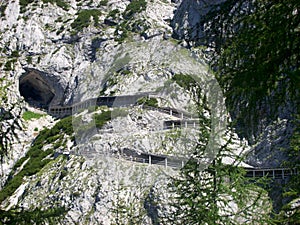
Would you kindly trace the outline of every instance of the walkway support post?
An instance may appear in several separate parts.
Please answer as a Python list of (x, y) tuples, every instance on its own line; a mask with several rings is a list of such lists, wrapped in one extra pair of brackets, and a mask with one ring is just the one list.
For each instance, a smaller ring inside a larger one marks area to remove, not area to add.
[(149, 164), (150, 166), (152, 162), (151, 161), (151, 155), (149, 155)]

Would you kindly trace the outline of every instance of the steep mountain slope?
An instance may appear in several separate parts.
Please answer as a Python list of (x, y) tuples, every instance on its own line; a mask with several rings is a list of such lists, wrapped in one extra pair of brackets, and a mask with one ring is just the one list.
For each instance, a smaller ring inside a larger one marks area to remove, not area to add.
[[(204, 117), (212, 119), (212, 129), (216, 135), (211, 141), (211, 145), (223, 143), (230, 137), (223, 137), (227, 127), (228, 116), (222, 91), (209, 67), (202, 47), (195, 46), (194, 41), (203, 34), (198, 22), (209, 8), (202, 1), (138, 0), (129, 1), (109, 0), (82, 1), (78, 0), (45, 0), (41, 1), (27, 0), (1, 1), (0, 52), (1, 73), (8, 80), (12, 82), (11, 89), (15, 90), (10, 96), (11, 103), (16, 99), (24, 99), (22, 106), (27, 111), (46, 114), (49, 107), (68, 106), (101, 96), (133, 96), (141, 93), (146, 96), (138, 100), (138, 105), (120, 108), (99, 106), (94, 103), (76, 111), (76, 115), (55, 121), (49, 114), (38, 119), (23, 120), (25, 130), (19, 132), (20, 140), (14, 144), (10, 157), (3, 160), (1, 175), (0, 208), (9, 212), (41, 210), (46, 213), (52, 208), (63, 209), (63, 217), (56, 221), (62, 224), (158, 224), (157, 220), (163, 207), (153, 200), (162, 196), (168, 196), (167, 190), (168, 176), (177, 173), (168, 166), (168, 160), (158, 161), (166, 155), (182, 159), (181, 164), (192, 154), (193, 149), (198, 143), (197, 119)], [(280, 105), (280, 119), (260, 123), (260, 132), (255, 133), (257, 140), (242, 134), (231, 133), (233, 141), (228, 145), (238, 153), (249, 150), (245, 136), (250, 141), (255, 151), (248, 161), (257, 166), (279, 166), (284, 156), (277, 150), (287, 145), (286, 140), (291, 134), (292, 127), (287, 112), (294, 109), (293, 105), (286, 107)], [(166, 121), (173, 125), (172, 129), (166, 126)], [(122, 99), (117, 97), (112, 106)], [(202, 89), (198, 93), (194, 84)], [(197, 112), (199, 106), (203, 107), (203, 111)], [(216, 4), (222, 1), (212, 1)]]

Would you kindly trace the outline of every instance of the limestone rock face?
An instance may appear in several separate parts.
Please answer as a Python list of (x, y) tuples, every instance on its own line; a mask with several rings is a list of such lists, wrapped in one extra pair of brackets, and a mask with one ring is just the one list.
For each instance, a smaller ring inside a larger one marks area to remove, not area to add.
[(226, 0), (213, 0), (209, 1), (195, 0), (197, 1), (191, 0), (185, 0), (187, 1), (182, 1), (176, 10), (174, 17), (171, 24), (174, 30), (174, 36), (180, 39), (184, 39), (190, 41), (194, 41), (199, 38), (201, 38), (206, 35), (203, 30), (203, 23), (201, 23), (206, 15), (213, 6), (223, 2)]
[[(11, 83), (10, 90), (10, 101), (25, 100), (21, 107), (36, 113), (45, 113), (49, 106), (66, 106), (101, 96), (133, 95), (137, 93), (147, 94), (148, 100), (154, 97), (160, 107), (171, 108), (187, 112), (193, 115), (197, 112), (192, 90), (187, 91), (175, 81), (174, 76), (189, 75), (202, 89), (202, 94), (211, 99), (217, 89), (210, 89), (210, 84), (216, 81), (203, 57), (196, 49), (186, 49), (187, 42), (203, 35), (199, 21), (207, 12), (211, 6), (224, 0), (205, 1), (195, 0), (156, 0), (146, 1), (146, 7), (132, 7), (135, 1), (103, 0), (86, 1), (82, 0), (45, 1), (34, 1), (23, 6), (21, 1), (15, 1), (4, 1), (5, 9), (0, 18), (0, 70)], [(14, 144), (11, 158), (3, 162), (0, 179), (0, 185), (3, 190), (8, 179), (15, 176), (26, 167), (35, 154), (24, 161), (24, 157), (36, 140), (39, 134), (48, 135), (43, 146), (38, 146), (38, 152), (54, 151), (33, 164), (49, 162), (36, 173), (31, 172), (21, 178), (21, 184), (13, 193), (0, 203), (0, 209), (9, 210), (16, 208), (22, 210), (46, 210), (56, 207), (65, 207), (68, 211), (59, 224), (157, 224), (160, 206), (152, 202), (153, 189), (158, 189), (162, 196), (168, 196), (164, 189), (168, 182), (167, 176), (177, 172), (165, 167), (132, 162), (135, 157), (121, 158), (115, 157), (122, 148), (132, 149), (138, 154), (156, 154), (189, 157), (188, 149), (196, 145), (196, 131), (165, 130), (162, 123), (167, 120), (182, 120), (168, 112), (164, 113), (132, 106), (114, 111), (104, 106), (98, 108), (93, 105), (80, 111), (71, 120), (71, 126), (76, 134), (65, 134), (64, 129), (70, 130), (69, 124), (64, 124), (57, 128), (55, 124), (66, 120), (56, 120), (49, 116), (24, 121), (23, 131), (19, 131), (20, 141)], [(218, 102), (213, 102), (210, 106), (226, 120), (228, 115), (223, 107), (224, 99), (221, 95)], [(286, 120), (281, 120), (274, 124), (278, 132), (271, 137), (266, 134), (266, 139), (273, 142), (276, 135), (285, 133)], [(233, 149), (248, 149), (247, 141), (241, 141), (235, 133)], [(261, 154), (262, 159), (253, 156), (250, 161), (257, 165), (266, 165), (265, 155)], [(260, 144), (265, 150), (269, 145), (263, 139)], [(102, 124), (94, 118), (106, 120), (109, 116), (109, 120)], [(209, 113), (204, 110), (203, 114), (209, 118)]]

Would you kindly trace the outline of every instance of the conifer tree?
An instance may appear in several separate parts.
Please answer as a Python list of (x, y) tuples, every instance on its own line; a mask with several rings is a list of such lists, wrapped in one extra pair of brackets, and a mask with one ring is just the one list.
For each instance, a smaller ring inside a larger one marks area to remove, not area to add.
[[(271, 210), (271, 205), (266, 191), (257, 185), (258, 181), (252, 180), (251, 182), (244, 177), (246, 171), (240, 166), (242, 157), (235, 153), (236, 149), (230, 149), (228, 146), (231, 141), (230, 139), (226, 144), (219, 149), (215, 158), (212, 160), (210, 165), (207, 165), (206, 153), (207, 149), (205, 145), (199, 144), (196, 149), (195, 153), (181, 170), (179, 176), (173, 177), (169, 188), (175, 197), (172, 201), (171, 206), (174, 210), (169, 214), (164, 215), (162, 221), (169, 224), (248, 224), (265, 224), (271, 221), (269, 217)], [(231, 161), (226, 163), (226, 159), (231, 159)]]

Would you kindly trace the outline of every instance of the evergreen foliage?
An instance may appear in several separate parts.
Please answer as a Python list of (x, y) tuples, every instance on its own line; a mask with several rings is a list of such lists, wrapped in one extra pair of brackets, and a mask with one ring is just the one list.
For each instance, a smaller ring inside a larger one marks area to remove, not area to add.
[[(216, 69), (220, 83), (224, 87), (228, 107), (234, 117), (239, 124), (241, 133), (247, 131), (244, 135), (249, 136), (254, 133), (260, 120), (266, 117), (269, 121), (277, 117), (277, 107), (284, 102), (286, 97), (286, 92), (293, 99), (297, 99), (299, 94), (298, 90), (300, 86), (300, 63), (299, 12), (300, 2), (296, 0), (263, 1), (265, 0), (246, 1), (242, 0), (235, 1), (233, 0), (227, 0), (214, 7), (207, 17), (203, 18), (203, 22), (206, 21), (205, 38), (200, 42), (212, 47), (216, 50), (212, 56), (211, 65)], [(270, 110), (264, 110), (266, 104), (270, 105)]]
[[(162, 222), (170, 224), (204, 224), (234, 224), (238, 225), (248, 222), (252, 224), (271, 224), (270, 214), (271, 210), (271, 205), (267, 196), (267, 192), (259, 186), (264, 185), (262, 180), (256, 181), (252, 180), (251, 182), (244, 177), (245, 173), (244, 169), (240, 167), (241, 157), (235, 155), (234, 150), (230, 150), (226, 146), (229, 142), (218, 150), (216, 155), (209, 166), (206, 164), (208, 160), (207, 146), (199, 144), (194, 154), (191, 158), (181, 170), (178, 177), (174, 177), (169, 187), (175, 197), (171, 202), (172, 209), (170, 213), (165, 214), (162, 218)], [(230, 164), (224, 164), (223, 161), (226, 156), (232, 158), (234, 162)]]
[(108, 2), (108, 0), (101, 0), (99, 4), (101, 6), (107, 6)]
[(193, 90), (191, 89), (197, 86), (197, 85), (196, 81), (190, 76), (189, 75), (181, 74), (175, 74), (172, 78), (172, 80), (176, 82), (178, 85), (187, 90)]
[(8, 211), (0, 210), (0, 224), (16, 224), (20, 225), (25, 224), (23, 225), (34, 224), (45, 224), (46, 222), (49, 224), (57, 224), (59, 221), (66, 213), (67, 212), (65, 208), (61, 207), (62, 208), (57, 208), (45, 210), (36, 209), (31, 211), (11, 210)]
[(88, 27), (91, 21), (91, 19), (92, 17), (94, 21), (94, 25), (97, 26), (99, 25), (99, 16), (101, 15), (101, 11), (100, 11), (96, 9), (91, 9), (89, 10), (82, 10), (78, 13), (77, 17), (71, 25), (71, 26), (74, 30), (78, 32), (82, 31), (85, 27)]
[(67, 3), (63, 0), (42, 0), (44, 4), (45, 3), (48, 3), (55, 4), (65, 10), (68, 10), (69, 8), (69, 4)]
[(143, 97), (137, 100), (138, 105), (139, 104), (142, 104), (146, 106), (154, 107), (158, 107), (158, 102), (156, 98), (153, 98)]
[[(46, 165), (53, 159), (49, 158), (45, 158), (53, 155), (55, 147), (56, 148), (60, 147), (62, 142), (64, 138), (64, 134), (71, 136), (73, 133), (72, 121), (72, 117), (66, 117), (55, 124), (55, 126), (51, 129), (47, 129), (42, 130), (25, 156), (18, 161), (15, 165), (10, 175), (10, 178), (0, 192), (0, 202), (1, 202), (14, 193), (17, 188), (21, 185), (24, 177), (27, 176), (31, 176), (37, 173)], [(45, 144), (54, 144), (54, 149), (51, 148), (47, 150), (42, 150)], [(16, 172), (22, 165), (26, 160), (28, 160), (21, 170), (16, 173)], [(55, 143), (59, 143), (59, 145), (55, 145)]]
[[(293, 168), (297, 172), (292, 175), (288, 181), (284, 186), (284, 192), (281, 197), (291, 201), (291, 202), (296, 201), (300, 199), (300, 181), (299, 177), (300, 165), (300, 126), (300, 115), (296, 115), (295, 120), (294, 119), (295, 127), (290, 143), (290, 148), (286, 151), (289, 157), (288, 161), (284, 163), (284, 167)], [(300, 206), (296, 207), (292, 207), (292, 203), (287, 203), (289, 204), (284, 205), (281, 210), (276, 217), (278, 221), (277, 224), (281, 224), (285, 225), (292, 224), (300, 224)]]
[[(171, 210), (166, 210), (166, 212), (161, 218), (162, 224), (202, 224), (242, 224), (250, 221), (251, 224), (267, 224), (271, 221), (270, 214), (272, 207), (266, 192), (263, 188), (258, 187), (264, 184), (263, 180), (252, 180), (251, 182), (245, 178), (245, 172), (241, 165), (243, 158), (242, 156), (245, 146), (241, 145), (237, 147), (241, 153), (237, 154), (237, 149), (232, 149), (232, 135), (233, 131), (228, 127), (226, 132), (217, 133), (211, 125), (212, 124), (211, 111), (208, 106), (206, 98), (200, 95), (202, 90), (193, 90), (198, 102), (199, 128), (198, 140), (193, 153), (189, 160), (180, 171), (178, 176), (173, 176), (169, 188), (170, 192), (173, 193), (171, 200)], [(190, 81), (184, 76), (179, 76), (179, 81)], [(189, 86), (190, 82), (183, 82), (182, 85)], [(225, 163), (225, 160), (230, 160), (230, 163)], [(210, 114), (208, 117), (207, 112)]]
[[(300, 69), (299, 14), (300, 2), (296, 0), (283, 0), (275, 1), (267, 0), (241, 1), (228, 0), (217, 4), (203, 20), (206, 36), (201, 42), (215, 49), (210, 62), (218, 74), (218, 79), (225, 90), (227, 105), (239, 128), (239, 133), (249, 138), (260, 132), (258, 124), (264, 119), (268, 122), (278, 117), (278, 108), (285, 104), (292, 103), (295, 108), (299, 107)], [(299, 123), (296, 118), (297, 124), (291, 142), (291, 147), (288, 153), (291, 157), (289, 162), (283, 163), (288, 167), (294, 168), (299, 166)], [(291, 211), (291, 204), (286, 204), (278, 216), (278, 224), (297, 224), (299, 217), (299, 208)], [(294, 174), (285, 187), (286, 190), (282, 197), (293, 199), (299, 199), (299, 175)]]
[(144, 0), (132, 0), (127, 6), (123, 14), (124, 18), (127, 20), (131, 19), (134, 15), (143, 11), (146, 9), (147, 2)]

